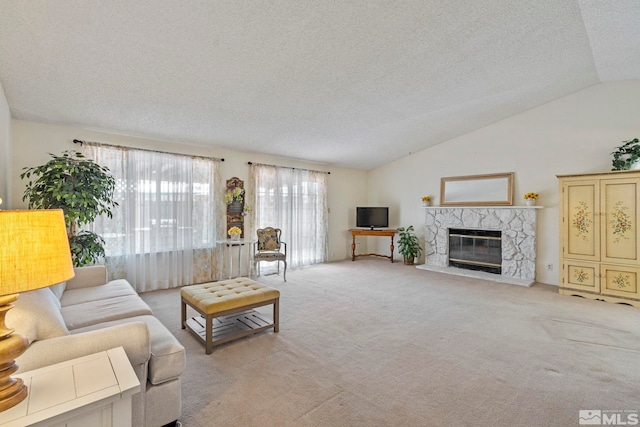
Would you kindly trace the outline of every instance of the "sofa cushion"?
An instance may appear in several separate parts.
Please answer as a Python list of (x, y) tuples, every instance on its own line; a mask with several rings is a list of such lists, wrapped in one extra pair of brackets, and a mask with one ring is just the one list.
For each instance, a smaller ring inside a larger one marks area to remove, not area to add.
[(177, 378), (183, 373), (186, 364), (185, 355), (185, 349), (180, 343), (158, 319), (150, 315), (144, 315), (102, 323), (78, 329), (72, 331), (73, 334), (98, 329), (130, 322), (137, 322), (142, 321), (147, 325), (151, 341), (151, 354), (149, 362), (148, 381), (155, 385)]
[(108, 282), (108, 279), (106, 266), (102, 265), (94, 265), (90, 266), (87, 266), (74, 269), (74, 278), (67, 280), (67, 289), (74, 289), (102, 285)]
[[(66, 282), (61, 282), (61, 283), (54, 285), (50, 286), (49, 288), (57, 299), (59, 302), (66, 288)], [(60, 303), (57, 304), (60, 306)]]
[(70, 289), (65, 291), (60, 301), (63, 308), (64, 307), (88, 302), (102, 300), (110, 298), (128, 295), (137, 295), (136, 291), (132, 288), (128, 281), (122, 279), (118, 279), (103, 285), (95, 286), (84, 288)]
[(123, 296), (115, 297), (102, 300), (92, 301), (62, 307), (61, 312), (67, 327), (70, 330), (105, 322), (142, 315), (152, 315), (150, 307), (137, 295), (125, 295)]
[(51, 290), (47, 288), (27, 292), (21, 293), (13, 308), (7, 312), (5, 320), (8, 327), (15, 328), (16, 332), (27, 337), (30, 343), (35, 341), (67, 335), (70, 334), (61, 315), (59, 307), (59, 302)]

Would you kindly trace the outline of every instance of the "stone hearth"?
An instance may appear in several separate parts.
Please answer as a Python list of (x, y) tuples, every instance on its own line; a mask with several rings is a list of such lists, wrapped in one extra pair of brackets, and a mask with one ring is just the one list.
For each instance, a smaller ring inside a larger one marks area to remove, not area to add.
[[(535, 282), (536, 260), (536, 235), (537, 213), (537, 207), (434, 207), (426, 208), (425, 237), (425, 264), (422, 268), (446, 272), (452, 268), (448, 266), (448, 228), (461, 228), (483, 230), (498, 230), (502, 232), (502, 276), (485, 273), (480, 277), (487, 278), (496, 277), (496, 281), (507, 282), (529, 286)], [(466, 272), (462, 275), (473, 276), (472, 272)], [(505, 280), (513, 277), (513, 281)]]

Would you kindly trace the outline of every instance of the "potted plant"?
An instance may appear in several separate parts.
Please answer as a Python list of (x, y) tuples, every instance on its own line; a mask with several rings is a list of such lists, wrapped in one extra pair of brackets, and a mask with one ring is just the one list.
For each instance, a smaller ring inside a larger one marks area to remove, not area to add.
[(242, 231), (239, 227), (235, 226), (232, 226), (228, 231), (228, 235), (229, 235), (231, 240), (239, 240), (242, 233)]
[(613, 155), (612, 166), (614, 171), (619, 170), (640, 169), (640, 140), (637, 138), (627, 141), (623, 141), (623, 144), (617, 147), (615, 151), (611, 153)]
[(41, 166), (24, 168), (24, 172), (20, 175), (21, 179), (35, 177), (28, 182), (22, 200), (28, 200), (29, 209), (63, 209), (74, 267), (97, 263), (104, 256), (104, 240), (98, 235), (87, 230), (77, 231), (80, 226), (92, 223), (97, 216), (104, 214), (112, 218), (111, 208), (118, 205), (113, 199), (115, 181), (108, 169), (86, 158), (80, 152), (66, 151), (60, 156), (49, 154), (53, 159)]
[(531, 192), (529, 192), (524, 195), (525, 202), (527, 206), (531, 206), (535, 205), (537, 198), (538, 200), (539, 195), (537, 193)]
[(431, 205), (431, 197), (429, 196), (423, 196), (422, 199), (423, 206), (427, 207)]
[(416, 257), (420, 256), (422, 252), (422, 248), (419, 244), (418, 239), (414, 232), (414, 227), (411, 225), (406, 228), (402, 227), (398, 228), (399, 239), (398, 241), (399, 253), (403, 255), (405, 265), (413, 265)]
[(225, 202), (229, 205), (234, 202), (242, 202), (244, 196), (245, 190), (241, 188), (233, 186), (229, 186), (225, 192)]

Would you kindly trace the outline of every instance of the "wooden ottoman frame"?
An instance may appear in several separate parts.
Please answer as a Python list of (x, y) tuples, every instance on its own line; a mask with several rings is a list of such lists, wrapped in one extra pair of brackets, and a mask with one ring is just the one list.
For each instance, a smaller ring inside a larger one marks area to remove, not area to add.
[[(279, 332), (279, 291), (275, 289), (262, 285), (248, 278), (239, 278), (197, 285), (184, 286), (181, 290), (181, 329), (187, 328), (204, 342), (207, 355), (211, 353), (214, 345), (218, 345), (245, 336), (257, 333), (272, 328), (275, 332)], [(269, 319), (261, 313), (252, 309), (273, 304), (273, 320)], [(202, 316), (187, 319), (187, 304)]]

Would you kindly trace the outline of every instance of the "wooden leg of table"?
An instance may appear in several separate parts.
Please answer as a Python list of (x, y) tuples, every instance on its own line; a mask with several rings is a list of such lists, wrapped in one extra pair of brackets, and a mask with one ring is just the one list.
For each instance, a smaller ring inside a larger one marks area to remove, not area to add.
[(273, 308), (274, 328), (274, 332), (278, 332), (279, 330), (279, 298), (274, 301)]
[(181, 302), (181, 329), (185, 329), (186, 325), (186, 304), (183, 299)]
[(352, 252), (352, 261), (355, 261), (355, 252), (356, 246), (355, 239), (355, 235), (352, 235), (352, 246), (351, 244)]
[(393, 258), (394, 246), (393, 242), (394, 238), (395, 237), (391, 236), (391, 243), (390, 248), (391, 254), (390, 258), (392, 263), (394, 262)]
[(393, 262), (393, 248), (394, 250), (393, 243), (393, 236), (391, 236), (391, 262)]
[(205, 340), (206, 354), (211, 354), (212, 350), (212, 315), (208, 315), (206, 316), (205, 325)]

